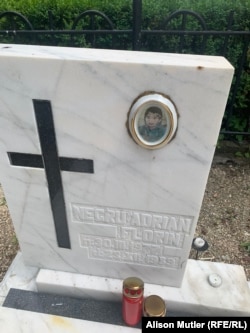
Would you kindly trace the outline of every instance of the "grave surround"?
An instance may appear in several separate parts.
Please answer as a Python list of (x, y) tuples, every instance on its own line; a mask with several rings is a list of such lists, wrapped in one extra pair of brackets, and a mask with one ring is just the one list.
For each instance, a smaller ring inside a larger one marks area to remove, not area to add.
[[(45, 332), (61, 333), (63, 329), (67, 330), (71, 325), (74, 332), (88, 329), (91, 324), (92, 331), (100, 329), (112, 332), (139, 332), (140, 323), (135, 327), (128, 327), (122, 323), (121, 314), (121, 296), (122, 280), (47, 270), (27, 266), (24, 262), (20, 251), (13, 262), (0, 286), (0, 319), (6, 333), (26, 332), (25, 330), (31, 329), (39, 331), (43, 328)], [(178, 288), (145, 283), (145, 297), (154, 294), (159, 295), (165, 300), (167, 307), (167, 317), (211, 317), (232, 317), (250, 317), (250, 282), (247, 283), (243, 267), (236, 265), (210, 262), (189, 259), (187, 265), (184, 276), (182, 286)], [(218, 274), (222, 280), (222, 284), (218, 287), (211, 286), (208, 282), (209, 274)]]
[[(91, 317), (72, 316), (65, 308), (57, 313), (29, 313), (31, 309), (21, 305), (23, 295), (36, 303), (39, 297), (50, 303), (53, 298), (76, 304), (81, 303), (83, 307), (91, 303), (100, 309), (102, 302), (110, 302), (110, 310), (114, 301), (121, 304), (122, 280), (129, 276), (138, 276), (145, 281), (145, 296), (158, 293), (167, 303), (168, 314), (243, 316), (249, 314), (250, 292), (242, 266), (211, 263), (188, 259), (218, 136), (234, 71), (230, 63), (224, 57), (71, 48), (1, 44), (0, 49), (0, 179), (21, 249), (0, 286), (0, 319), (9, 333), (30, 327), (39, 332), (62, 332), (72, 326), (76, 332), (84, 330), (118, 332), (138, 332), (138, 327), (130, 328), (120, 324), (121, 314), (117, 312), (117, 322), (111, 317), (110, 322), (91, 322)], [(167, 144), (153, 149), (135, 142), (129, 130), (129, 113), (137, 98), (150, 95), (166, 95), (177, 110), (176, 132)], [(211, 286), (208, 279), (218, 273), (223, 283), (217, 287)]]

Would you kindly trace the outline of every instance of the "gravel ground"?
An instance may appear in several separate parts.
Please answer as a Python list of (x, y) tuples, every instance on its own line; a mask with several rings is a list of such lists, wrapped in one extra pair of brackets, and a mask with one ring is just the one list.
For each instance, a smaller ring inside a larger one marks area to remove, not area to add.
[[(250, 281), (250, 159), (239, 159), (215, 156), (210, 172), (207, 184), (199, 219), (196, 230), (195, 236), (201, 236), (208, 242), (209, 246), (207, 251), (199, 253), (199, 259), (241, 265), (243, 266), (246, 274), (247, 280)], [(196, 251), (192, 250), (190, 254), (190, 258), (196, 258)], [(249, 243), (248, 247), (241, 244)]]
[[(215, 154), (208, 180), (199, 219), (196, 230), (195, 236), (203, 237), (209, 244), (208, 250), (199, 254), (198, 259), (212, 261), (243, 265), (247, 278), (250, 282), (250, 248), (240, 245), (246, 242), (250, 243), (250, 159), (245, 159), (232, 157), (231, 154)], [(3, 192), (0, 185), (0, 281), (1, 281), (19, 248)], [(191, 250), (190, 254), (190, 258), (196, 258), (196, 251)]]

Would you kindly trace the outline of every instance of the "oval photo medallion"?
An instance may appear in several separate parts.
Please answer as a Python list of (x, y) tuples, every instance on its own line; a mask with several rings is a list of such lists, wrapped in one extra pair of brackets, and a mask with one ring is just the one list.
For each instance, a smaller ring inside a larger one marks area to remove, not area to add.
[(129, 113), (129, 130), (135, 142), (144, 148), (153, 149), (159, 148), (167, 144), (173, 137), (177, 128), (177, 114), (175, 106), (170, 99), (158, 93), (151, 93), (141, 97), (133, 104)]

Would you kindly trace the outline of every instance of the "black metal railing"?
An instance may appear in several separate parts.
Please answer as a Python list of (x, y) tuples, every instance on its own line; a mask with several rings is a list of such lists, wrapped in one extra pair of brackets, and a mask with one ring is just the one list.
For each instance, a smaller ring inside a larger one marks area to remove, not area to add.
[[(249, 140), (250, 136), (250, 92), (246, 91), (245, 82), (250, 82), (249, 53), (250, 31), (232, 31), (234, 12), (230, 12), (225, 30), (219, 31), (209, 30), (203, 18), (199, 14), (189, 10), (179, 10), (166, 17), (160, 25), (151, 29), (143, 29), (142, 10), (142, 0), (133, 0), (132, 16), (133, 20), (131, 29), (116, 29), (115, 25), (111, 19), (102, 12), (95, 10), (88, 10), (81, 13), (74, 19), (70, 29), (55, 29), (52, 12), (48, 11), (48, 21), (49, 29), (45, 30), (35, 29), (29, 20), (21, 14), (13, 11), (7, 11), (0, 13), (0, 43), (15, 43), (45, 45), (77, 47), (89, 47), (158, 52), (202, 54), (224, 56), (235, 66), (235, 73), (220, 133), (227, 138), (236, 138), (240, 136)], [(236, 40), (239, 47), (239, 53), (231, 59), (230, 49)], [(244, 107), (242, 110), (236, 101), (244, 90)], [(190, 29), (188, 23), (191, 20), (195, 21), (195, 29)], [(216, 40), (216, 48), (211, 49), (211, 43)], [(232, 125), (238, 117), (238, 126)]]

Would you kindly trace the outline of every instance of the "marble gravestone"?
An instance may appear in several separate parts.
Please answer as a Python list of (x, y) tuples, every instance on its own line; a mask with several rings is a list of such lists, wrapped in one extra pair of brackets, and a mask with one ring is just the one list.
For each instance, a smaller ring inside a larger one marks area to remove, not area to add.
[(33, 331), (61, 333), (70, 329), (75, 332), (89, 331), (94, 332), (140, 332), (140, 327), (126, 327), (121, 315), (122, 281), (129, 276), (138, 276), (145, 282), (144, 295), (160, 295), (167, 303), (167, 316), (250, 316), (250, 289), (242, 266), (188, 259), (209, 172), (234, 71), (229, 62), (222, 57), (105, 50), (63, 48), (5, 44), (0, 47), (0, 179), (21, 249), (13, 261), (0, 285), (0, 322), (6, 333)]
[[(138, 276), (148, 283), (176, 287), (181, 286), (197, 222), (234, 71), (229, 62), (222, 57), (105, 50), (62, 48), (3, 44), (0, 48), (0, 177), (25, 264), (49, 270), (68, 272), (108, 278), (123, 279), (129, 276)], [(145, 113), (151, 107), (163, 110), (164, 132), (159, 138), (144, 138), (140, 131)]]

